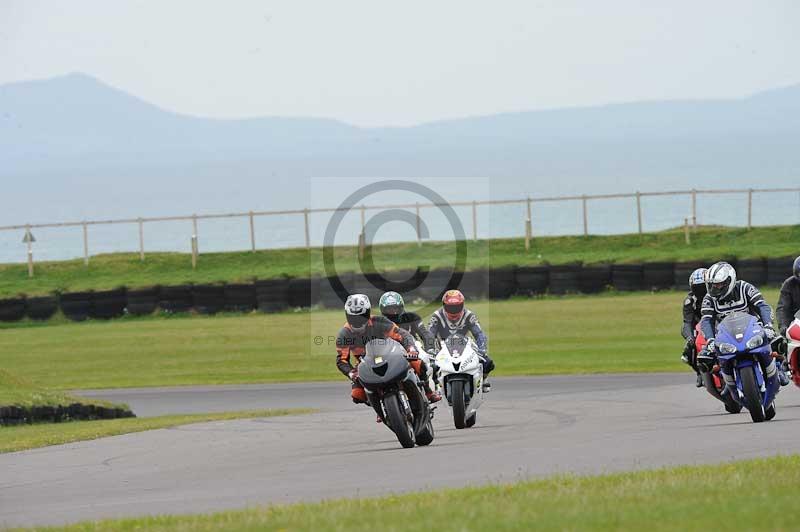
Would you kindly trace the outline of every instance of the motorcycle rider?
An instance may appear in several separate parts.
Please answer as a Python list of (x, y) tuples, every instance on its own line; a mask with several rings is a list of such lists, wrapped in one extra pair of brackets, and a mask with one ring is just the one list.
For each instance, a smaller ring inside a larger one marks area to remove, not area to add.
[(408, 331), (417, 339), (421, 342), (425, 350), (432, 354), (435, 350), (435, 339), (422, 322), (422, 318), (417, 314), (413, 312), (406, 312), (404, 306), (404, 301), (402, 297), (398, 292), (390, 291), (383, 294), (379, 301), (379, 307), (382, 315), (394, 323), (399, 327)]
[[(751, 284), (742, 280), (737, 280), (735, 269), (726, 262), (718, 262), (709, 268), (706, 275), (708, 293), (703, 300), (700, 325), (707, 342), (706, 346), (697, 357), (697, 364), (702, 370), (710, 371), (716, 358), (715, 332), (717, 324), (726, 316), (735, 312), (746, 312), (759, 318), (767, 340), (772, 340), (776, 335), (773, 326), (773, 313), (771, 307), (767, 304), (759, 290)], [(761, 361), (766, 365), (765, 372), (767, 379), (777, 373), (781, 386), (788, 384), (789, 380), (777, 361), (769, 356), (769, 362)], [(721, 369), (727, 386), (735, 387), (736, 383), (732, 370), (732, 362), (728, 361)]]
[(400, 328), (385, 317), (379, 316), (371, 317), (371, 304), (367, 295), (361, 294), (355, 294), (348, 296), (345, 305), (346, 322), (338, 334), (336, 341), (337, 358), (336, 363), (338, 369), (352, 381), (351, 397), (354, 403), (367, 403), (366, 393), (358, 378), (358, 372), (351, 362), (351, 354), (358, 362), (365, 354), (365, 346), (369, 341), (377, 339), (392, 339), (398, 342), (406, 349), (408, 361), (424, 385), (426, 394), (430, 402), (436, 402), (440, 400), (441, 396), (433, 392), (428, 385), (427, 368), (423, 361), (419, 359), (419, 354), (413, 338), (409, 332)]
[(800, 310), (800, 255), (794, 260), (793, 267), (793, 275), (785, 280), (781, 288), (778, 302), (776, 310), (778, 325), (781, 337), (786, 335), (786, 329), (790, 326), (794, 319), (795, 314)]
[(691, 366), (697, 374), (696, 387), (703, 387), (703, 381), (695, 359), (697, 355), (695, 346), (696, 326), (700, 321), (702, 304), (704, 298), (707, 293), (707, 289), (705, 281), (706, 268), (698, 268), (692, 272), (689, 278), (689, 291), (683, 303), (683, 324), (681, 333), (686, 342), (681, 358), (683, 362)]
[(489, 391), (492, 387), (486, 380), (489, 374), (495, 367), (493, 360), (488, 356), (487, 349), (488, 339), (480, 325), (477, 315), (465, 308), (465, 297), (459, 290), (449, 290), (442, 296), (442, 307), (433, 313), (429, 322), (429, 330), (434, 337), (445, 341), (450, 335), (459, 334), (467, 337), (471, 333), (477, 346), (478, 353), (483, 366), (484, 382), (483, 387), (485, 391)]

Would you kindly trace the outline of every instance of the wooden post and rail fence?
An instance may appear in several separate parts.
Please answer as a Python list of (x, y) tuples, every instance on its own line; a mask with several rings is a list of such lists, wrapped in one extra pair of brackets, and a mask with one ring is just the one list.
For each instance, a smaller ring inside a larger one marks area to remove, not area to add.
[[(471, 236), (473, 241), (478, 241), (478, 206), (525, 206), (525, 216), (522, 220), (526, 250), (530, 249), (533, 237), (535, 204), (558, 202), (580, 202), (581, 208), (582, 234), (587, 237), (590, 232), (588, 203), (606, 200), (633, 199), (635, 203), (635, 217), (638, 234), (643, 234), (643, 198), (687, 196), (690, 200), (690, 216), (684, 219), (685, 238), (688, 245), (691, 239), (689, 232), (697, 227), (697, 198), (701, 195), (743, 195), (747, 199), (746, 225), (748, 229), (753, 228), (753, 203), (755, 195), (770, 193), (800, 193), (800, 188), (699, 189), (653, 192), (643, 192), (541, 197), (527, 197), (518, 199), (457, 201), (445, 204), (433, 203), (414, 203), (383, 205), (361, 205), (356, 207), (360, 214), (359, 254), (363, 257), (367, 245), (365, 232), (367, 211), (394, 209), (412, 210), (416, 217), (416, 239), (419, 246), (422, 242), (422, 210), (446, 206), (471, 208)], [(349, 210), (345, 208), (306, 208), (287, 210), (238, 212), (218, 214), (195, 214), (188, 216), (145, 217), (101, 220), (88, 220), (69, 222), (9, 225), (0, 227), (0, 231), (25, 231), (23, 241), (27, 246), (28, 273), (32, 277), (34, 273), (33, 248), (34, 239), (32, 231), (41, 228), (81, 228), (83, 239), (83, 261), (88, 267), (90, 259), (90, 228), (97, 226), (132, 224), (138, 225), (139, 259), (145, 261), (145, 225), (160, 222), (192, 221), (190, 240), (192, 253), (192, 267), (196, 268), (200, 252), (199, 247), (198, 221), (244, 218), (248, 220), (250, 250), (257, 251), (255, 219), (259, 217), (302, 217), (305, 248), (311, 248), (310, 227), (310, 216)]]

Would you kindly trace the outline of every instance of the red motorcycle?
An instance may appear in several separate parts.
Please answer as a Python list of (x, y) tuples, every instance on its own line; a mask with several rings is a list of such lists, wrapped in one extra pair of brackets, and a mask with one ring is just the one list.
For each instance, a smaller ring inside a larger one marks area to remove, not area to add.
[(787, 328), (785, 338), (787, 348), (786, 353), (788, 360), (788, 367), (790, 371), (792, 380), (796, 386), (800, 387), (800, 310), (795, 314), (795, 318), (791, 325)]
[[(717, 363), (710, 372), (701, 372), (704, 386), (707, 392), (725, 405), (725, 410), (730, 413), (739, 413), (742, 408), (741, 404), (732, 397), (727, 391), (723, 394), (725, 390), (725, 384), (724, 379), (720, 371), (720, 367)], [(707, 343), (699, 324), (695, 328), (696, 333), (695, 338), (695, 345), (696, 353), (700, 353)]]

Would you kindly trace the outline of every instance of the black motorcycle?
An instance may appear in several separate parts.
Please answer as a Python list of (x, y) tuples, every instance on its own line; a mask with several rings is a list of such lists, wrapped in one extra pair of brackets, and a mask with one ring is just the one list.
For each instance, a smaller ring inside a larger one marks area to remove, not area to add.
[(421, 382), (406, 358), (406, 351), (399, 343), (391, 339), (375, 339), (366, 344), (366, 353), (358, 366), (358, 377), (366, 391), (368, 401), (385, 425), (393, 431), (404, 448), (428, 445), (433, 441), (434, 433), (432, 422), (432, 413)]

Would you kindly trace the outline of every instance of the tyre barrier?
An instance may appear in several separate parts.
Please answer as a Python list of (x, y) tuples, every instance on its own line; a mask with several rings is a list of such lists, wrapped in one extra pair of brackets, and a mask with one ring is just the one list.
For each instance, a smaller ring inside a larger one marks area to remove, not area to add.
[(94, 319), (110, 319), (122, 316), (127, 305), (127, 300), (126, 289), (121, 289), (93, 292), (90, 299), (91, 303), (89, 316)]
[(767, 266), (766, 259), (762, 258), (755, 259), (743, 259), (738, 261), (737, 272), (737, 277), (753, 284), (757, 287), (764, 286), (767, 282)]
[(166, 286), (161, 288), (160, 293), (160, 297), (158, 305), (163, 311), (170, 313), (182, 313), (192, 311), (193, 303), (192, 289), (191, 285), (180, 285), (178, 286)]
[(74, 403), (69, 405), (60, 405), (52, 406), (48, 405), (25, 407), (16, 405), (6, 406), (0, 406), (0, 425), (18, 425), (45, 422), (62, 422), (87, 420), (129, 418), (136, 417), (131, 410), (119, 407), (108, 407), (91, 404)]
[(446, 269), (434, 269), (424, 274), (424, 281), (413, 293), (412, 299), (419, 298), (427, 302), (439, 301), (447, 290), (451, 288), (455, 288), (455, 284), (450, 281), (453, 277), (453, 271)]
[(385, 284), (382, 276), (378, 274), (357, 274), (352, 275), (351, 285), (353, 293), (364, 294), (368, 296), (373, 306), (377, 307), (379, 299), (384, 292)]
[(673, 286), (677, 289), (683, 290), (684, 289), (688, 290), (688, 283), (691, 275), (697, 268), (706, 268), (711, 265), (702, 261), (688, 261), (684, 262), (679, 262), (675, 263), (673, 276), (674, 278)]
[(502, 268), (490, 268), (488, 272), (488, 297), (491, 299), (507, 299), (513, 295), (516, 291), (516, 282), (515, 267), (506, 267)]
[[(277, 312), (293, 307), (305, 308), (318, 304), (328, 308), (340, 308), (348, 293), (337, 294), (329, 278), (282, 278), (224, 285), (186, 285), (87, 292), (64, 293), (60, 296), (20, 297), (0, 299), (0, 321), (15, 321), (28, 317), (35, 320), (46, 320), (53, 316), (60, 307), (65, 316), (72, 321), (82, 321), (89, 318), (110, 319), (128, 313), (132, 315), (149, 315), (159, 308), (168, 313), (196, 311), (203, 314), (213, 314), (224, 309), (236, 312), (249, 312), (256, 308), (262, 312)], [(578, 264), (492, 268), (467, 271), (454, 276), (450, 270), (439, 269), (429, 272), (425, 283), (413, 290), (407, 289), (417, 284), (418, 274), (411, 270), (366, 275), (344, 274), (340, 277), (346, 289), (356, 293), (366, 293), (375, 306), (385, 288), (395, 288), (410, 302), (420, 298), (429, 302), (438, 299), (446, 289), (459, 288), (470, 298), (506, 299), (515, 294), (529, 296), (540, 294), (597, 293), (610, 287), (618, 291), (662, 290), (672, 288), (685, 289), (691, 272), (700, 267), (708, 267), (706, 261), (686, 261), (677, 263), (665, 262), (582, 266)], [(726, 260), (737, 268), (740, 277), (756, 285), (779, 286), (790, 276), (794, 256), (785, 258)]]
[(611, 283), (611, 265), (594, 265), (592, 266), (583, 266), (579, 274), (579, 290), (583, 293), (597, 293), (607, 290)]
[[(318, 286), (319, 293), (317, 298), (321, 307), (333, 309), (342, 308), (346, 299), (349, 294), (347, 293), (348, 287), (353, 287), (353, 274), (347, 273), (334, 277), (321, 277)], [(334, 282), (337, 278), (342, 286), (340, 287)]]
[(292, 307), (307, 308), (318, 303), (320, 278), (294, 278), (289, 280), (287, 298), (288, 306)]
[(255, 284), (256, 304), (259, 311), (267, 313), (274, 312), (278, 312), (288, 308), (288, 294), (289, 280), (284, 278), (282, 279), (276, 279), (257, 281)]
[(422, 273), (415, 270), (400, 270), (398, 271), (392, 271), (384, 273), (383, 276), (385, 280), (385, 287), (387, 291), (395, 291), (402, 294), (412, 293), (418, 286), (418, 281)]
[(201, 314), (215, 314), (221, 311), (225, 308), (225, 294), (223, 285), (203, 284), (192, 285), (192, 293), (193, 307), (195, 311)]
[(59, 305), (58, 297), (53, 296), (42, 296), (38, 297), (31, 297), (26, 299), (26, 314), (30, 319), (37, 320), (46, 320), (51, 318), (58, 311)]
[(256, 295), (255, 284), (226, 284), (223, 291), (224, 297), (224, 310), (231, 312), (252, 312), (256, 307)]
[(549, 291), (551, 294), (560, 295), (571, 293), (576, 293), (580, 291), (580, 276), (582, 268), (581, 264), (565, 264), (565, 265), (550, 266), (549, 279)]
[(612, 284), (615, 289), (619, 291), (640, 291), (644, 289), (643, 276), (643, 264), (613, 264), (611, 270), (611, 274)]
[(795, 257), (785, 257), (781, 258), (772, 258), (766, 260), (767, 270), (767, 274), (766, 285), (780, 287), (786, 279), (792, 276), (792, 268)]
[(453, 285), (452, 288), (457, 288), (466, 294), (471, 298), (485, 298), (489, 295), (488, 272), (484, 269), (465, 271), (461, 276), (461, 282), (457, 285)]
[(532, 296), (546, 293), (549, 286), (549, 280), (550, 268), (547, 266), (532, 266), (530, 267), (518, 267), (515, 271), (516, 293), (520, 295)]
[(136, 316), (146, 316), (154, 313), (158, 307), (161, 296), (161, 291), (160, 287), (152, 287), (150, 288), (145, 288), (132, 290), (128, 290), (127, 295), (127, 303), (126, 310), (128, 314)]
[(12, 298), (8, 299), (4, 299), (0, 300), (0, 321), (9, 322), (19, 321), (25, 316), (26, 310), (26, 302), (25, 298)]
[(642, 277), (643, 289), (652, 291), (672, 288), (674, 284), (674, 263), (670, 262), (655, 262), (651, 263), (644, 263), (642, 267)]
[(63, 313), (69, 320), (76, 321), (84, 321), (89, 318), (92, 311), (92, 292), (74, 292), (62, 294), (60, 300), (60, 307)]

